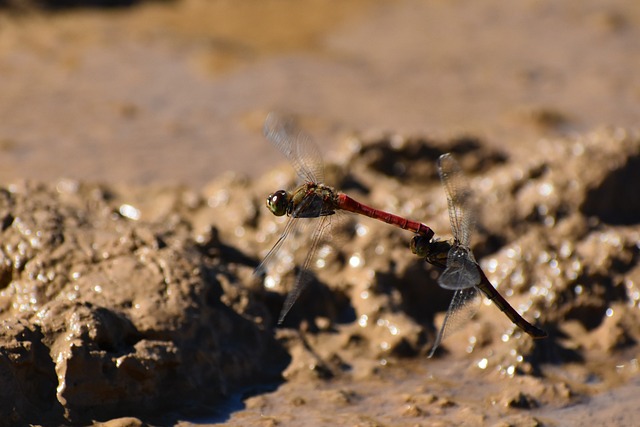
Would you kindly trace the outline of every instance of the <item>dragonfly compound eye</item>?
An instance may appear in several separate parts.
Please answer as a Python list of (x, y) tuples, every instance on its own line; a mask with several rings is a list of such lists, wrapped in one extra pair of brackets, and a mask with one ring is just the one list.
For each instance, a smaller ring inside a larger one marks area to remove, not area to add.
[(278, 216), (282, 216), (286, 214), (289, 201), (289, 197), (286, 191), (280, 190), (268, 196), (266, 204), (269, 209), (274, 215)]

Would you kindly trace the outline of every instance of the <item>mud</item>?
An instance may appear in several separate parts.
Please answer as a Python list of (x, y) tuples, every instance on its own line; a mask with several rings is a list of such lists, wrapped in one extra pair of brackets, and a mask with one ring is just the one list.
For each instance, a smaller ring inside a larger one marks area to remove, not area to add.
[[(350, 172), (341, 183), (352, 183), (378, 205), (425, 221), (448, 238), (445, 199), (435, 177), (424, 180), (416, 177), (433, 176), (433, 157), (444, 151), (455, 152), (472, 176), (472, 183), (483, 202), (481, 226), (475, 238), (474, 249), (491, 281), (524, 316), (550, 333), (547, 339), (533, 340), (515, 327), (489, 301), (461, 331), (446, 340), (435, 361), (424, 359), (452, 295), (436, 286), (437, 270), (408, 255), (402, 232), (349, 216), (350, 225), (341, 225), (341, 244), (323, 252), (331, 254), (325, 268), (317, 268), (319, 281), (348, 295), (354, 319), (339, 315), (311, 317), (326, 291), (318, 286), (315, 297), (302, 298), (292, 312), (304, 313), (307, 331), (303, 342), (290, 347), (293, 361), (284, 373), (287, 383), (273, 393), (248, 399), (245, 410), (233, 414), (228, 423), (300, 425), (310, 419), (317, 425), (574, 425), (591, 418), (618, 425), (633, 425), (628, 401), (579, 416), (602, 391), (634, 386), (638, 378), (637, 345), (640, 332), (637, 279), (639, 229), (624, 218), (639, 217), (633, 204), (612, 206), (601, 201), (624, 197), (627, 179), (638, 173), (634, 165), (640, 151), (639, 135), (619, 129), (601, 129), (584, 135), (543, 141), (525, 164), (514, 163), (503, 153), (496, 153), (481, 144), (396, 138), (391, 141), (367, 141), (345, 160)], [(404, 176), (403, 182), (423, 182), (407, 186), (385, 178), (401, 171), (419, 170), (415, 176)], [(385, 167), (370, 158), (385, 159)], [(417, 151), (430, 154), (410, 156)]]
[(274, 381), (288, 361), (288, 355), (274, 339), (271, 328), (243, 317), (221, 302), (222, 284), (218, 277), (225, 275), (227, 266), (222, 259), (232, 252), (219, 244), (214, 233), (197, 243), (191, 234), (192, 224), (179, 214), (179, 209), (192, 210), (203, 200), (180, 190), (146, 193), (156, 200), (171, 199), (175, 208), (153, 222), (136, 221), (142, 201), (107, 187), (60, 180), (56, 185), (21, 183), (2, 189), (2, 289), (0, 299), (3, 328), (1, 349), (4, 393), (2, 400), (3, 425), (34, 423), (52, 425), (64, 422), (87, 423), (94, 419), (108, 419), (117, 414), (132, 414), (151, 419), (167, 419), (173, 410), (200, 411), (203, 405), (244, 386)]
[[(21, 182), (2, 189), (2, 353), (4, 425), (23, 422), (43, 424), (78, 423), (132, 416), (150, 423), (222, 419), (231, 424), (286, 424), (403, 425), (410, 423), (485, 425), (564, 425), (558, 413), (638, 378), (637, 343), (640, 338), (639, 229), (630, 219), (640, 217), (634, 203), (611, 205), (608, 201), (628, 197), (627, 179), (636, 179), (640, 137), (620, 129), (604, 129), (578, 136), (540, 142), (545, 149), (531, 153), (527, 164), (511, 162), (507, 154), (488, 149), (481, 140), (439, 140), (397, 137), (347, 141), (342, 164), (328, 164), (329, 181), (380, 207), (425, 221), (443, 238), (449, 238), (444, 196), (435, 175), (434, 158), (446, 151), (455, 152), (483, 203), (481, 222), (472, 247), (491, 281), (525, 317), (550, 333), (547, 339), (532, 341), (489, 303), (457, 333), (447, 338), (434, 359), (425, 359), (452, 295), (436, 286), (437, 270), (409, 253), (409, 233), (347, 214), (332, 223), (333, 239), (322, 244), (314, 279), (280, 329), (274, 326), (285, 295), (294, 278), (291, 262), (299, 261), (309, 243), (302, 234), (294, 253), (283, 252), (280, 267), (262, 279), (251, 272), (272, 244), (283, 224), (263, 207), (263, 196), (273, 189), (294, 184), (293, 172), (283, 168), (256, 181), (228, 174), (198, 192), (184, 188), (120, 188), (63, 180), (51, 185)], [(237, 393), (250, 396), (241, 410), (224, 410)]]
[[(344, 1), (327, 6), (327, 1), (209, 1), (141, 2), (134, 8), (37, 11), (33, 5), (94, 5), (108, 2), (0, 0), (0, 30), (0, 387), (0, 425), (341, 425), (386, 426), (425, 425), (531, 426), (636, 425), (638, 389), (640, 205), (635, 184), (639, 181), (640, 143), (638, 132), (640, 9), (629, 0), (566, 2), (543, 1)], [(493, 284), (526, 319), (549, 332), (548, 339), (532, 341), (488, 301), (429, 360), (427, 356), (452, 296), (436, 284), (440, 272), (409, 251), (410, 233), (348, 214), (331, 217), (331, 240), (323, 241), (314, 265), (314, 278), (280, 328), (274, 324), (308, 246), (308, 225), (264, 278), (252, 274), (285, 225), (263, 206), (268, 193), (297, 184), (292, 170), (259, 133), (266, 113), (273, 109), (297, 113), (327, 159), (325, 182), (368, 204), (424, 222), (442, 239), (450, 238), (446, 203), (434, 162), (444, 151), (455, 153), (482, 203), (480, 220), (472, 242), (474, 253)]]

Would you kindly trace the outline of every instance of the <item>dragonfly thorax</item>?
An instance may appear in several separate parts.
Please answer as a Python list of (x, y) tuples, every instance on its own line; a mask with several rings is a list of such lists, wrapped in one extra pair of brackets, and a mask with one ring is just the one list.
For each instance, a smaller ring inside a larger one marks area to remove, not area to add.
[(425, 259), (428, 262), (440, 268), (445, 268), (447, 264), (447, 258), (452, 246), (451, 242), (437, 239), (430, 239), (425, 236), (419, 235), (415, 235), (412, 239), (410, 245), (411, 251), (418, 256)]
[(291, 194), (284, 190), (280, 190), (271, 194), (267, 197), (266, 204), (269, 210), (276, 216), (282, 216), (286, 214), (291, 200)]

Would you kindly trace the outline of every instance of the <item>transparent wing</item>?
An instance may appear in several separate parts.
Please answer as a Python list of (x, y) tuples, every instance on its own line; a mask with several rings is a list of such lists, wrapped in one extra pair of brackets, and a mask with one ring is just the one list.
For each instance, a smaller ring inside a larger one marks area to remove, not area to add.
[(301, 267), (293, 288), (288, 294), (286, 298), (278, 320), (278, 324), (281, 324), (288, 313), (300, 295), (303, 290), (312, 278), (312, 275), (310, 269), (311, 264), (314, 259), (322, 237), (326, 230), (330, 225), (329, 216), (323, 216), (317, 223), (312, 235), (311, 246)]
[(480, 284), (481, 279), (478, 267), (472, 253), (469, 248), (462, 246), (455, 246), (450, 249), (447, 258), (447, 265), (445, 270), (438, 279), (439, 285), (443, 288), (453, 290), (466, 289)]
[(300, 178), (306, 182), (323, 183), (324, 179), (323, 163), (320, 151), (309, 135), (300, 129), (293, 118), (289, 116), (283, 116), (273, 112), (267, 116), (264, 125), (263, 130), (265, 137), (279, 149), (287, 158)]
[(254, 275), (260, 275), (266, 273), (268, 269), (270, 269), (276, 260), (279, 253), (285, 241), (290, 240), (292, 235), (296, 235), (301, 223), (300, 221), (293, 217), (289, 217), (282, 233), (276, 242), (259, 265), (258, 265), (254, 271)]
[(462, 172), (459, 164), (451, 154), (447, 153), (440, 156), (438, 160), (438, 171), (446, 193), (450, 221), (454, 238), (458, 242), (463, 246), (469, 247), (471, 238), (475, 224), (477, 209), (471, 189), (465, 176)]
[(476, 312), (480, 303), (481, 299), (475, 287), (465, 289), (457, 290), (454, 295), (441, 327), (428, 357), (431, 358), (444, 339), (460, 329)]

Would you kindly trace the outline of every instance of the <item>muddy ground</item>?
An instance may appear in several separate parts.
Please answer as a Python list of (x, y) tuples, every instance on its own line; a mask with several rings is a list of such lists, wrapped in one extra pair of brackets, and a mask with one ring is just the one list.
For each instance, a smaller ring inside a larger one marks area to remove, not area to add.
[(547, 331), (549, 338), (533, 341), (487, 302), (461, 330), (447, 338), (434, 359), (426, 358), (452, 294), (437, 287), (438, 270), (411, 254), (407, 245), (412, 234), (348, 214), (332, 221), (332, 239), (319, 247), (314, 279), (278, 329), (276, 319), (295, 276), (287, 267), (301, 261), (310, 239), (303, 235), (282, 251), (279, 261), (265, 278), (252, 273), (284, 225), (263, 207), (263, 195), (276, 188), (294, 185), (293, 172), (282, 168), (256, 180), (228, 174), (199, 192), (184, 188), (123, 188), (61, 180), (53, 184), (15, 183), (2, 190), (2, 342), (5, 422), (85, 423), (130, 415), (153, 424), (221, 420), (231, 424), (318, 425), (566, 425), (562, 414), (571, 413), (572, 421), (598, 418), (631, 426), (634, 400), (616, 399), (593, 413), (593, 402), (637, 385), (640, 301), (638, 205), (629, 182), (639, 179), (640, 136), (620, 129), (604, 129), (576, 137), (543, 141), (526, 164), (511, 163), (507, 155), (486, 148), (482, 141), (464, 138), (445, 141), (399, 137), (347, 142), (342, 163), (327, 165), (328, 179), (343, 189), (384, 209), (427, 221), (441, 238), (449, 238), (445, 197), (436, 177), (435, 160), (443, 152), (455, 152), (483, 203), (473, 249), (492, 282), (527, 319)]
[[(640, 315), (640, 204), (635, 183), (640, 182), (640, 83), (636, 72), (640, 53), (640, 10), (632, 1), (564, 3), (530, 1), (507, 6), (499, 2), (345, 2), (330, 8), (323, 1), (215, 2), (189, 0), (167, 3), (146, 3), (123, 9), (37, 10), (11, 7), (0, 12), (0, 112), (0, 179), (0, 425), (42, 424), (176, 425), (488, 425), (499, 426), (634, 425), (638, 415)], [(264, 277), (252, 274), (285, 225), (263, 206), (268, 193), (297, 184), (293, 170), (259, 132), (266, 112), (274, 108), (297, 113), (324, 153), (326, 182), (371, 205), (424, 222), (442, 239), (451, 237), (445, 197), (437, 176), (436, 159), (444, 152), (454, 152), (482, 203), (472, 248), (487, 277), (522, 315), (550, 335), (537, 341), (520, 332), (489, 300), (431, 358), (427, 357), (452, 295), (437, 285), (439, 270), (410, 253), (411, 233), (347, 213), (331, 217), (331, 240), (322, 242), (313, 265), (314, 278), (280, 327), (276, 319), (309, 245), (309, 235), (301, 232)]]

